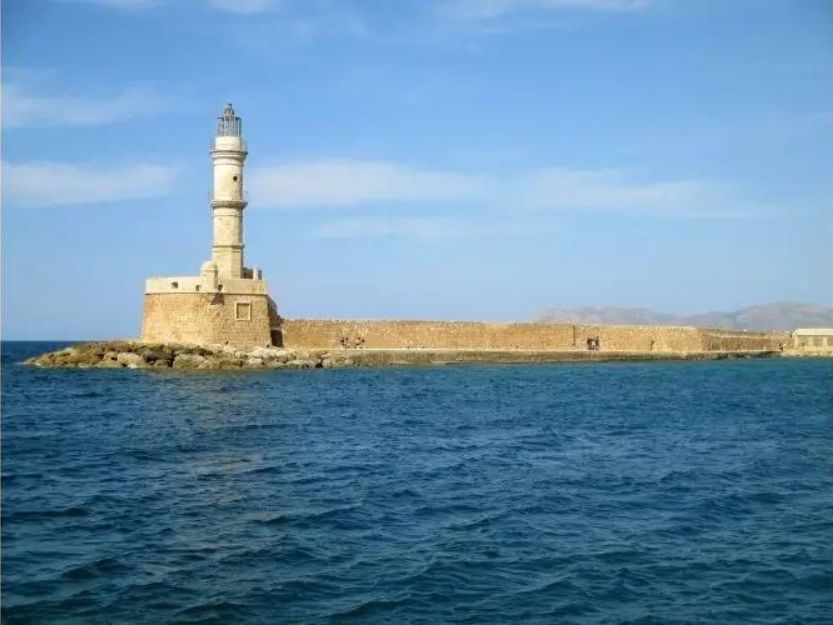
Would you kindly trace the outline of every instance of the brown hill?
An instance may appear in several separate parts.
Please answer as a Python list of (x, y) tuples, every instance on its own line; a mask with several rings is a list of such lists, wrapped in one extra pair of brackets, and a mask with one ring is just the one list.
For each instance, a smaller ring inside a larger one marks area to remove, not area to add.
[(618, 307), (561, 309), (549, 309), (535, 316), (535, 321), (557, 323), (650, 325), (690, 325), (694, 326), (743, 330), (755, 330), (790, 331), (800, 327), (833, 327), (833, 309), (812, 304), (785, 302), (776, 302), (768, 304), (747, 307), (739, 310), (726, 312), (711, 312), (689, 315), (677, 315), (659, 312), (645, 308), (622, 308)]

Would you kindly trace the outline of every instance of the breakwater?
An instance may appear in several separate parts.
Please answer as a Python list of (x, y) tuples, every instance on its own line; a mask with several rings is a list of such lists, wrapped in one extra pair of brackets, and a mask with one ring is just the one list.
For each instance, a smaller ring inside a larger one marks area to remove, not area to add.
[(259, 347), (251, 350), (241, 350), (225, 345), (202, 346), (143, 343), (136, 341), (111, 341), (79, 344), (26, 359), (25, 364), (43, 367), (162, 369), (197, 369), (202, 370), (308, 368), (327, 368), (356, 366), (375, 367), (410, 365), (475, 364), (520, 364), (576, 362), (702, 360), (780, 356), (780, 352), (768, 350), (669, 352), (566, 350), (431, 349), (368, 349), (364, 348), (318, 349), (293, 349)]

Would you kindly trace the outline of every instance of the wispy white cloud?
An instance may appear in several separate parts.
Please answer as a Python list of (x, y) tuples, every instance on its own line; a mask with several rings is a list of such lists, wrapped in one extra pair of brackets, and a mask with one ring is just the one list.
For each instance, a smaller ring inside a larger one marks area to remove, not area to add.
[[(340, 159), (322, 159), (263, 168), (251, 172), (249, 185), (254, 206), (285, 208), (326, 208), (400, 204), (432, 206), (439, 204), (464, 204), (505, 211), (545, 211), (602, 212), (659, 217), (734, 217), (764, 212), (768, 207), (742, 199), (728, 186), (709, 180), (640, 180), (618, 170), (581, 170), (565, 168), (541, 168), (505, 174), (451, 172), (421, 169), (394, 163)], [(385, 228), (399, 227), (402, 223), (377, 222), (374, 227)], [(416, 224), (406, 223), (411, 230)]]
[(253, 171), (249, 178), (250, 192), (262, 205), (277, 207), (331, 206), (350, 206), (367, 203), (390, 202), (449, 202), (466, 200), (478, 196), (487, 180), (479, 176), (417, 169), (393, 163), (339, 159), (324, 159), (276, 166)]
[(444, 13), (453, 17), (465, 19), (489, 19), (496, 18), (526, 9), (541, 10), (580, 9), (614, 11), (628, 11), (642, 8), (648, 5), (648, 0), (446, 0), (439, 5)]
[(244, 15), (248, 15), (262, 13), (274, 10), (281, 4), (279, 0), (209, 0), (209, 4), (216, 9)]
[(543, 218), (539, 215), (533, 218), (520, 219), (516, 216), (498, 215), (490, 215), (490, 219), (484, 219), (482, 215), (472, 216), (454, 217), (433, 216), (417, 217), (361, 216), (332, 219), (324, 222), (317, 227), (313, 233), (316, 238), (328, 239), (381, 238), (408, 238), (428, 241), (452, 238), (478, 238), (491, 237), (503, 239), (510, 236), (524, 236), (546, 234), (550, 236), (559, 234), (560, 227), (550, 219)]
[(103, 168), (98, 166), (51, 162), (21, 163), (2, 162), (4, 204), (25, 206), (46, 206), (71, 205), (159, 197), (169, 194), (173, 189), (176, 172), (174, 168), (158, 165), (140, 164), (111, 168)]
[[(417, 4), (429, 9), (434, 8), (444, 15), (464, 19), (491, 19), (526, 10), (551, 11), (569, 9), (580, 9), (600, 11), (630, 11), (643, 8), (649, 5), (652, 0), (435, 0), (424, 2), (420, 0)], [(279, 9), (285, 9), (297, 14), (300, 9), (306, 15), (342, 12), (348, 8), (348, 4), (314, 3), (304, 0), (203, 0), (205, 6), (219, 10), (242, 15), (251, 15), (269, 12)], [(60, 0), (66, 2), (77, 2), (99, 5), (121, 10), (145, 9), (172, 3), (175, 0)]]
[(585, 171), (562, 168), (547, 168), (536, 170), (520, 176), (514, 183), (517, 199), (521, 205), (533, 208), (550, 209), (584, 209), (635, 213), (662, 216), (705, 215), (717, 209), (726, 211), (731, 192), (722, 185), (706, 180), (637, 181), (616, 170)]
[(68, 1), (82, 2), (90, 4), (95, 4), (117, 9), (124, 10), (145, 9), (163, 4), (167, 0), (63, 0)]
[(104, 125), (156, 114), (170, 109), (171, 100), (145, 87), (132, 87), (115, 96), (102, 98), (85, 97), (68, 95), (45, 95), (34, 93), (22, 84), (13, 82), (4, 85), (3, 102), (3, 123), (7, 127), (50, 126), (81, 126)]
[(382, 237), (396, 237), (401, 236), (420, 239), (436, 239), (461, 236), (466, 233), (466, 224), (458, 219), (447, 218), (381, 217), (353, 217), (328, 221), (320, 225), (315, 232), (316, 237), (326, 239), (340, 239)]
[[(271, 11), (283, 4), (283, 0), (204, 0), (207, 6), (220, 10), (244, 15), (261, 13)], [(65, 2), (77, 2), (98, 5), (119, 10), (134, 10), (151, 8), (173, 3), (174, 0), (61, 0)]]

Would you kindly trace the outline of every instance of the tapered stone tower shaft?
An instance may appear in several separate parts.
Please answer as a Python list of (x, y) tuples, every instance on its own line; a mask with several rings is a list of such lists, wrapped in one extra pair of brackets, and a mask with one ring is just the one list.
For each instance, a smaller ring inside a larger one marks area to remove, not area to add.
[(243, 186), (243, 166), (247, 155), (246, 146), (242, 136), (242, 123), (229, 102), (218, 120), (217, 130), (212, 149), (210, 153), (213, 163), (213, 192), (211, 202), (213, 213), (213, 236), (212, 259), (216, 265), (219, 279), (243, 277), (243, 211), (247, 204)]

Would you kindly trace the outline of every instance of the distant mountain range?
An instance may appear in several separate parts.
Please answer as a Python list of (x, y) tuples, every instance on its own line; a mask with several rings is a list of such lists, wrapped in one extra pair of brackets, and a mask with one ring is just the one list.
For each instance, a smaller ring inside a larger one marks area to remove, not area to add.
[(678, 315), (663, 313), (644, 308), (621, 308), (615, 307), (593, 308), (555, 309), (546, 310), (535, 317), (535, 321), (555, 323), (650, 325), (687, 325), (699, 327), (720, 328), (743, 330), (756, 330), (789, 331), (799, 328), (833, 327), (833, 309), (816, 305), (788, 302), (777, 302), (768, 304), (752, 306), (729, 312), (712, 312), (690, 315)]

